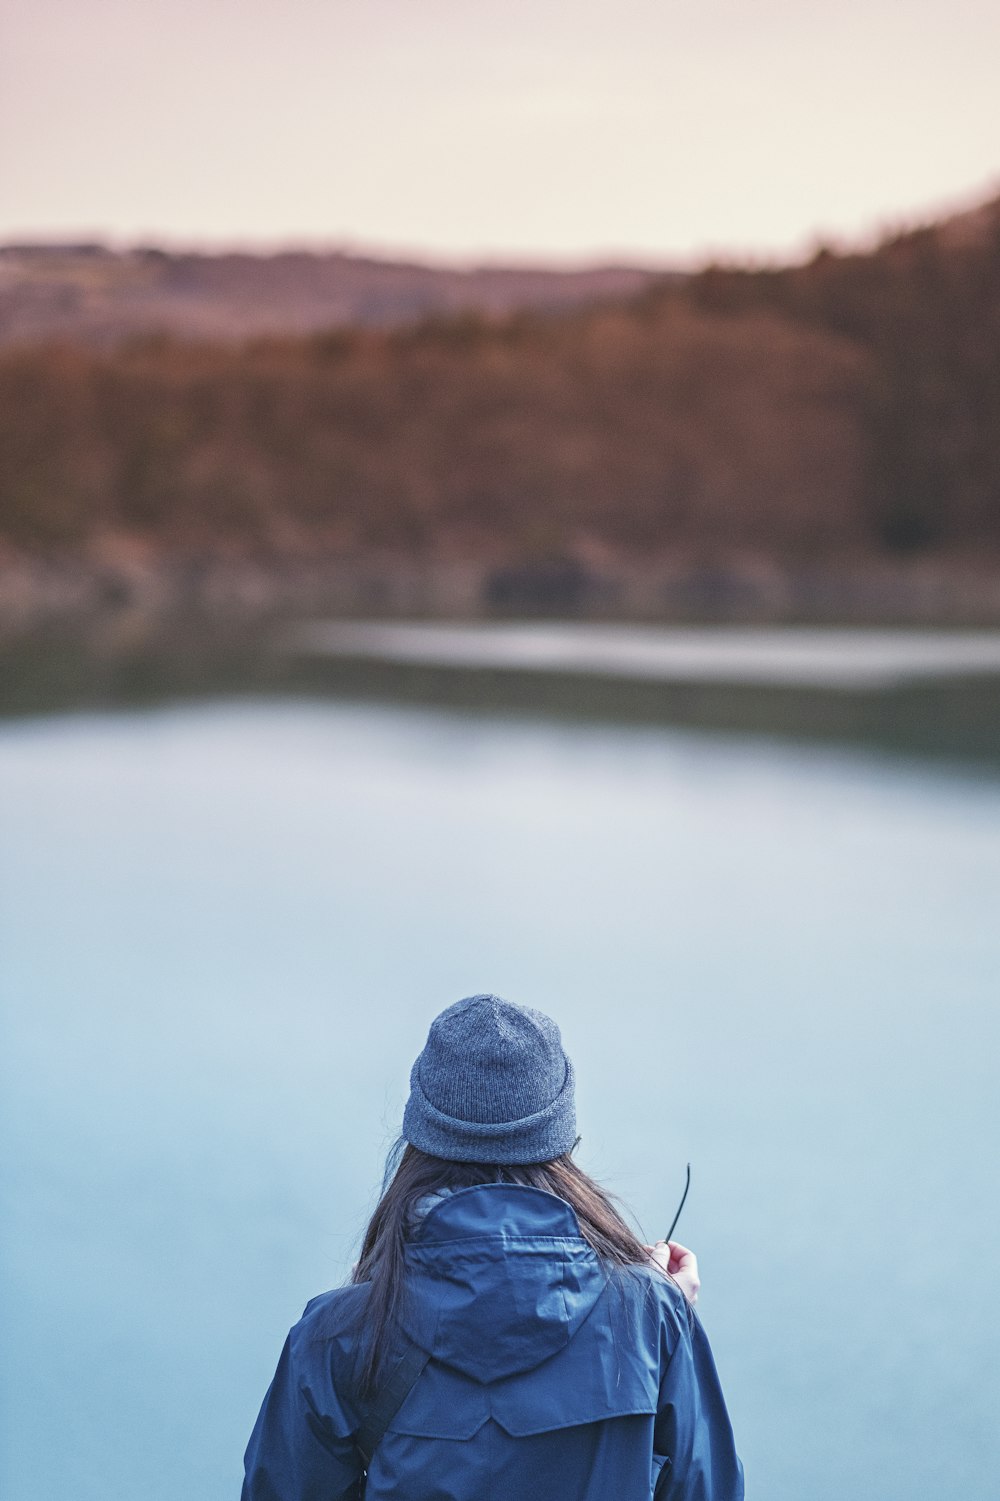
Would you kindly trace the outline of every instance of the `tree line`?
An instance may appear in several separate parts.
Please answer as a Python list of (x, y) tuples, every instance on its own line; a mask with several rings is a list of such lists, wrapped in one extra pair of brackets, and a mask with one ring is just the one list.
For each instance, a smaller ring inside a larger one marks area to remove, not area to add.
[(978, 216), (976, 232), (957, 236), (946, 224), (895, 237), (870, 254), (819, 253), (805, 265), (759, 270), (712, 266), (683, 282), (664, 281), (635, 296), (561, 314), (461, 315), (386, 330), (351, 328), (232, 344), (147, 336), (105, 351), (54, 343), (10, 349), (0, 354), (0, 541), (16, 552), (73, 554), (111, 533), (181, 554), (346, 555), (372, 549), (493, 559), (570, 555), (581, 549), (713, 558), (737, 551), (788, 560), (921, 552), (981, 554), (1000, 550), (1000, 200)]

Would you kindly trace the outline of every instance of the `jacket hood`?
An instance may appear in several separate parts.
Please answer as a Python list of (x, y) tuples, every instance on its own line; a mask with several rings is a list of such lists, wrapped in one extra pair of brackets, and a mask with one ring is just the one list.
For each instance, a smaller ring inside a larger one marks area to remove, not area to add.
[(439, 1361), (482, 1383), (536, 1368), (570, 1342), (603, 1292), (608, 1278), (597, 1256), (582, 1236), (573, 1208), (558, 1196), (530, 1187), (496, 1182), (460, 1190), (435, 1203), (407, 1242), (406, 1257), (410, 1294), (401, 1321), (407, 1336)]

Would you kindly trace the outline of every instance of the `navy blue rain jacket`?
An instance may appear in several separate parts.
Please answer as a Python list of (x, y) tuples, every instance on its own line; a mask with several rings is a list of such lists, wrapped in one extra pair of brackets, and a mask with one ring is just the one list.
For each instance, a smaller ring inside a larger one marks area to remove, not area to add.
[[(743, 1501), (743, 1476), (715, 1366), (704, 1330), (677, 1286), (652, 1266), (608, 1274), (585, 1241), (570, 1204), (540, 1189), (488, 1183), (457, 1191), (432, 1208), (407, 1242), (408, 1296), (402, 1322), (406, 1335), (432, 1356), (375, 1450), (365, 1501), (647, 1501)], [(361, 1419), (352, 1391), (352, 1370), (368, 1287), (362, 1283), (313, 1298), (289, 1335), (246, 1451), (243, 1501), (343, 1501), (357, 1496), (363, 1467), (353, 1439)]]

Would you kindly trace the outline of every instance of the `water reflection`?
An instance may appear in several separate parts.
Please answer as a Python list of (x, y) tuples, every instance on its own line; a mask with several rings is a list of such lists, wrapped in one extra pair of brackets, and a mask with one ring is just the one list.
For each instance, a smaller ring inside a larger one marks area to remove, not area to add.
[(281, 624), (248, 632), (194, 622), (164, 633), (91, 632), (36, 637), (0, 648), (0, 717), (81, 709), (133, 707), (217, 697), (302, 695), (322, 701), (409, 703), (504, 716), (689, 727), (786, 739), (858, 745), (910, 756), (961, 759), (995, 770), (1000, 766), (1000, 640), (996, 633), (796, 631), (654, 633), (630, 628), (530, 625), (465, 628), (343, 622), (319, 626)]

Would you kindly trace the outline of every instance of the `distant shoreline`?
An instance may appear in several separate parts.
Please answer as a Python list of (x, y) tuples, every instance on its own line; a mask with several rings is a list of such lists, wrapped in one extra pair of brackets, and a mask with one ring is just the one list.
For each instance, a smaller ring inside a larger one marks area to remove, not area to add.
[(226, 631), (303, 618), (462, 620), (525, 619), (680, 624), (981, 627), (1000, 626), (1000, 564), (937, 558), (908, 562), (859, 559), (806, 567), (740, 557), (701, 565), (689, 560), (585, 564), (568, 556), (519, 561), (420, 560), (404, 556), (362, 555), (347, 558), (237, 560), (214, 556), (171, 556), (121, 548), (95, 558), (8, 555), (0, 560), (0, 637), (9, 639), (42, 630), (128, 623), (130, 632), (153, 637), (195, 618)]
[(120, 600), (93, 613), (44, 617), (16, 633), (0, 631), (0, 721), (72, 713), (137, 712), (224, 701), (339, 703), (399, 710), (593, 724), (636, 725), (854, 747), (977, 768), (996, 776), (1000, 763), (1000, 631), (812, 625), (658, 625), (540, 619), (431, 622), (431, 618), (310, 616), (301, 603), (284, 615), (171, 607), (152, 614)]

